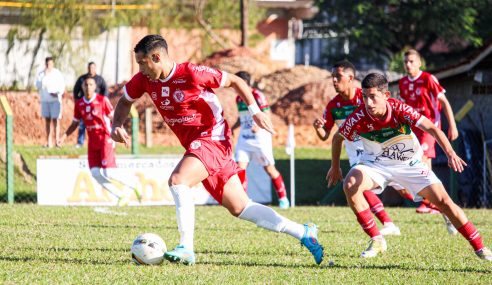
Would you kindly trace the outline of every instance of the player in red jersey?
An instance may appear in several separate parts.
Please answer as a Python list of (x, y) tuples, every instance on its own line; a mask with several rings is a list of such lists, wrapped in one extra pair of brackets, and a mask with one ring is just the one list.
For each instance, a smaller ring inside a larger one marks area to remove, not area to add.
[(111, 126), (111, 119), (113, 115), (113, 108), (107, 97), (100, 95), (95, 92), (97, 87), (95, 79), (90, 76), (84, 80), (82, 87), (85, 96), (77, 100), (74, 105), (74, 117), (72, 123), (57, 143), (62, 145), (66, 138), (78, 128), (80, 120), (83, 120), (88, 133), (88, 160), (91, 173), (94, 178), (98, 182), (118, 199), (118, 206), (126, 205), (129, 201), (128, 193), (126, 193), (111, 183), (111, 180), (115, 180), (124, 185), (132, 188), (140, 200), (140, 194), (137, 189), (137, 183), (136, 179), (132, 180), (123, 174), (117, 173), (114, 150), (115, 142), (110, 138)]
[(400, 184), (413, 194), (416, 198), (425, 198), (437, 205), (442, 212), (448, 216), (453, 224), (472, 246), (477, 256), (482, 259), (492, 261), (492, 252), (484, 246), (481, 237), (474, 225), (469, 221), (461, 208), (455, 204), (448, 195), (441, 182), (422, 160), (423, 151), (418, 140), (410, 128), (417, 127), (433, 135), (448, 157), (448, 164), (454, 171), (462, 172), (466, 164), (454, 151), (449, 141), (441, 130), (428, 119), (403, 102), (390, 98), (387, 79), (382, 74), (372, 73), (365, 77), (362, 83), (364, 104), (360, 106), (347, 118), (333, 138), (332, 155), (332, 165), (327, 174), (328, 185), (332, 185), (343, 178), (339, 163), (342, 143), (344, 139), (352, 141), (360, 137), (364, 145), (364, 153), (359, 163), (349, 171), (343, 185), (348, 202), (363, 229), (371, 238), (369, 247), (360, 256), (367, 258), (376, 256), (387, 249), (386, 243), (371, 215), (368, 204), (363, 197), (363, 192), (367, 189), (378, 189), (380, 193), (389, 183), (394, 182)]
[(166, 123), (176, 135), (186, 151), (182, 159), (172, 173), (168, 183), (175, 202), (178, 227), (180, 234), (180, 243), (175, 249), (165, 253), (164, 257), (171, 262), (180, 262), (186, 264), (195, 264), (193, 240), (195, 219), (195, 209), (191, 194), (190, 187), (202, 182), (207, 191), (234, 216), (254, 223), (258, 226), (272, 231), (286, 233), (298, 239), (312, 254), (316, 263), (320, 264), (323, 258), (323, 249), (317, 238), (317, 227), (313, 224), (302, 225), (287, 219), (268, 207), (251, 201), (245, 192), (239, 176), (244, 176), (244, 170), (240, 169), (232, 158), (232, 152), (229, 127), (223, 116), (222, 107), (212, 88), (231, 87), (244, 99), (256, 124), (260, 127), (272, 133), (272, 125), (268, 117), (261, 112), (252, 95), (250, 89), (242, 79), (234, 75), (208, 67), (187, 63), (176, 64), (169, 56), (165, 39), (159, 35), (149, 35), (141, 39), (134, 49), (136, 59), (140, 71), (124, 86), (124, 95), (119, 101), (115, 109), (112, 137), (117, 142), (129, 144), (129, 137), (122, 125), (127, 117), (133, 102), (145, 93), (149, 95)]
[[(319, 138), (324, 141), (328, 139), (331, 131), (341, 125), (345, 120), (358, 106), (362, 104), (362, 89), (355, 86), (355, 76), (356, 70), (354, 65), (347, 60), (343, 60), (334, 64), (332, 74), (333, 84), (337, 94), (327, 105), (322, 118), (315, 119), (313, 125)], [(371, 211), (379, 220), (383, 225), (381, 232), (382, 235), (400, 235), (400, 230), (393, 222), (385, 210), (382, 202), (374, 192), (370, 191), (364, 191), (363, 194), (369, 205)], [(344, 140), (344, 143), (351, 167), (357, 164), (364, 151), (361, 139), (357, 139), (353, 141)]]
[[(272, 147), (272, 134), (265, 130), (258, 127), (254, 122), (252, 117), (249, 112), (246, 104), (240, 96), (236, 96), (236, 101), (238, 108), (239, 116), (238, 120), (232, 129), (240, 126), (239, 136), (235, 150), (235, 159), (241, 169), (246, 169), (250, 161), (254, 160), (264, 167), (265, 172), (269, 175), (279, 200), (279, 207), (286, 210), (290, 205), (287, 195), (286, 189), (282, 175), (275, 166)], [(260, 91), (255, 88), (251, 87), (251, 78), (250, 74), (244, 71), (236, 72), (236, 75), (244, 80), (249, 86), (257, 104), (262, 112), (269, 115), (270, 109), (266, 96)]]
[[(421, 58), (419, 52), (413, 49), (404, 52), (404, 65), (407, 75), (399, 81), (400, 98), (407, 104), (426, 117), (437, 126), (436, 127), (441, 128), (441, 124), (440, 111), (443, 110), (449, 125), (448, 132), (448, 139), (454, 141), (458, 136), (458, 131), (451, 106), (445, 95), (445, 90), (439, 83), (436, 77), (426, 72), (420, 70), (421, 66)], [(432, 170), (432, 158), (435, 158), (435, 138), (426, 132), (414, 127), (412, 130), (420, 142), (424, 153), (423, 160)], [(424, 199), (422, 203), (416, 210), (419, 213), (439, 213), (440, 211), (433, 205)], [(407, 198), (411, 199), (407, 191)]]

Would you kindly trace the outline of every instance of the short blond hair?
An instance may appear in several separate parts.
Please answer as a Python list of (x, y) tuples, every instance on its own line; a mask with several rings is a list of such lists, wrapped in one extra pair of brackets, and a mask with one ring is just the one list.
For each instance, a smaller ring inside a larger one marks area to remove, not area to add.
[(406, 57), (410, 55), (414, 55), (418, 57), (420, 59), (421, 59), (421, 55), (420, 54), (417, 50), (413, 49), (411, 49), (407, 50), (404, 54), (404, 57)]

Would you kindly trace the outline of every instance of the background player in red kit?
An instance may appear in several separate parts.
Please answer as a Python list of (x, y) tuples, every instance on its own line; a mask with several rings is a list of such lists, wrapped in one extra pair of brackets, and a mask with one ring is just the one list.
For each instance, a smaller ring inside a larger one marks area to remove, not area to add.
[[(439, 128), (441, 128), (441, 118), (440, 113), (442, 108), (448, 122), (448, 139), (452, 141), (458, 138), (458, 131), (451, 106), (445, 95), (445, 90), (434, 76), (429, 73), (420, 70), (422, 64), (420, 54), (415, 49), (410, 49), (404, 53), (404, 67), (408, 75), (399, 80), (399, 86), (400, 98), (407, 104), (426, 117)], [(424, 153), (423, 160), (432, 170), (432, 158), (436, 157), (435, 148), (435, 138), (428, 133), (414, 127), (412, 129), (421, 144)], [(420, 206), (415, 210), (419, 213), (439, 213), (438, 209), (425, 199)]]
[[(236, 96), (236, 100), (239, 116), (238, 120), (232, 129), (234, 130), (238, 125), (240, 128), (239, 137), (235, 149), (235, 159), (241, 169), (246, 169), (251, 160), (256, 160), (264, 169), (271, 179), (273, 185), (279, 200), (279, 207), (286, 210), (290, 205), (287, 195), (283, 178), (281, 174), (275, 166), (272, 147), (272, 133), (260, 128), (254, 123), (253, 119), (248, 110), (246, 103), (242, 100), (240, 96)], [(251, 86), (252, 82), (251, 75), (243, 70), (235, 74), (244, 80), (251, 89), (251, 91), (260, 110), (269, 116), (270, 108), (266, 97), (262, 92)]]
[(166, 123), (176, 135), (186, 151), (182, 159), (172, 173), (168, 183), (176, 205), (176, 212), (180, 241), (179, 246), (163, 255), (168, 261), (194, 265), (195, 261), (193, 241), (195, 218), (195, 208), (190, 187), (202, 182), (207, 191), (234, 216), (254, 223), (258, 226), (272, 231), (286, 233), (298, 239), (312, 254), (317, 264), (321, 264), (323, 257), (323, 249), (317, 238), (317, 227), (313, 224), (302, 225), (289, 220), (268, 207), (251, 201), (245, 192), (239, 176), (244, 176), (244, 170), (240, 169), (232, 158), (232, 152), (229, 127), (223, 116), (223, 111), (217, 96), (213, 93), (212, 88), (233, 87), (246, 103), (255, 123), (269, 132), (273, 132), (271, 123), (267, 116), (261, 112), (252, 95), (250, 89), (242, 79), (234, 75), (207, 67), (186, 63), (177, 64), (169, 58), (165, 39), (159, 35), (149, 35), (141, 39), (134, 49), (136, 60), (140, 71), (124, 86), (124, 95), (116, 106), (111, 137), (118, 142), (129, 144), (129, 137), (122, 125), (127, 117), (133, 102), (145, 93), (149, 95)]
[(113, 108), (108, 98), (96, 93), (97, 84), (94, 78), (89, 77), (84, 80), (82, 87), (85, 96), (76, 101), (74, 105), (74, 117), (72, 123), (60, 139), (58, 143), (61, 145), (69, 135), (73, 133), (78, 127), (81, 120), (83, 120), (89, 136), (88, 143), (88, 160), (91, 173), (95, 180), (99, 182), (104, 188), (117, 197), (119, 206), (127, 204), (129, 199), (128, 194), (122, 191), (117, 187), (111, 183), (110, 178), (126, 185), (132, 184), (136, 194), (140, 199), (135, 180), (131, 181), (131, 177), (117, 173), (114, 150), (115, 142), (110, 138), (111, 124), (111, 119), (113, 115)]

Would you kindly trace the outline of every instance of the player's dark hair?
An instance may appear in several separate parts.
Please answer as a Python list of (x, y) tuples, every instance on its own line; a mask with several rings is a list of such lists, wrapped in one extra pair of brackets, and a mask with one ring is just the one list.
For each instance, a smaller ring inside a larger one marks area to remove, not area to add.
[(376, 88), (380, 91), (383, 92), (387, 90), (388, 90), (388, 82), (385, 76), (379, 73), (370, 73), (363, 79), (361, 85), (363, 89), (372, 88)]
[(95, 65), (95, 62), (92, 61), (88, 63), (88, 67), (92, 66), (90, 65)]
[(355, 78), (356, 73), (356, 69), (355, 67), (350, 61), (346, 60), (341, 60), (343, 61), (339, 61), (333, 65), (334, 70), (335, 69), (339, 68), (343, 68), (344, 71), (350, 70), (354, 75)]
[(251, 82), (251, 77), (250, 73), (249, 73), (245, 71), (240, 71), (236, 73), (235, 74), (235, 75), (241, 78), (245, 81), (246, 81), (246, 82), (249, 86)]
[(135, 54), (136, 53), (141, 52), (146, 55), (158, 48), (164, 49), (167, 54), (168, 48), (168, 46), (166, 40), (160, 35), (147, 35), (138, 42), (134, 49)]
[(50, 61), (54, 61), (54, 58), (50, 56), (51, 57), (46, 57), (45, 59), (45, 63), (48, 63)]

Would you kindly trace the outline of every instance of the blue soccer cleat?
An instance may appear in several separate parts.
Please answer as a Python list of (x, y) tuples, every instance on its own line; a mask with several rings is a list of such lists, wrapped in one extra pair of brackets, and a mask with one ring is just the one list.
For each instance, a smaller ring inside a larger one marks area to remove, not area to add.
[(179, 245), (173, 250), (165, 253), (164, 256), (165, 259), (171, 262), (178, 263), (182, 263), (186, 265), (191, 265), (195, 264), (195, 255), (193, 251), (185, 248), (184, 247), (183, 245)]
[(317, 227), (316, 225), (312, 223), (307, 223), (309, 224), (304, 224), (304, 227), (305, 231), (303, 236), (301, 239), (301, 245), (305, 246), (311, 253), (313, 256), (315, 260), (316, 264), (320, 265), (323, 260), (324, 255), (324, 251), (323, 246), (319, 244), (317, 234)]
[(279, 205), (280, 209), (287, 209), (291, 206), (290, 205), (289, 201), (287, 197), (285, 197), (280, 199), (279, 200)]

